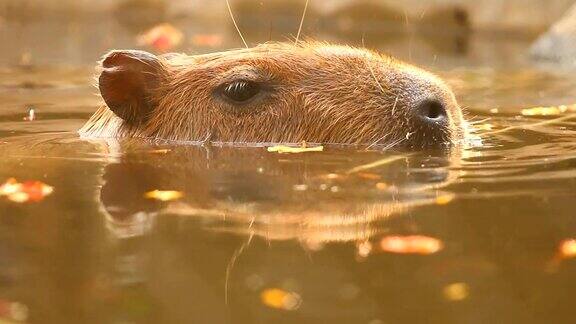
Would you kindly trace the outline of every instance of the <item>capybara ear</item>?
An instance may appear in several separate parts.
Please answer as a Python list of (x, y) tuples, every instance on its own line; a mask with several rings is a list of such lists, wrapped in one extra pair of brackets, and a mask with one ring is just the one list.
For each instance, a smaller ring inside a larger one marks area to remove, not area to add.
[(99, 77), (99, 90), (107, 106), (119, 117), (129, 124), (137, 124), (146, 120), (150, 115), (156, 104), (153, 98), (154, 93), (158, 88), (164, 74), (164, 69), (162, 64), (156, 56), (147, 52), (135, 50), (116, 50), (107, 54), (102, 61), (102, 71)]

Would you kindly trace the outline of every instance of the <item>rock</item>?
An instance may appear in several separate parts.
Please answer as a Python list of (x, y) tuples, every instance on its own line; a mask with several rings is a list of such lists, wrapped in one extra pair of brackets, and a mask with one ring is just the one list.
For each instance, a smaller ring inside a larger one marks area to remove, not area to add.
[(576, 67), (576, 4), (574, 4), (561, 19), (557, 22), (544, 34), (537, 39), (530, 49), (531, 56), (537, 60), (545, 61), (549, 61), (565, 65)]

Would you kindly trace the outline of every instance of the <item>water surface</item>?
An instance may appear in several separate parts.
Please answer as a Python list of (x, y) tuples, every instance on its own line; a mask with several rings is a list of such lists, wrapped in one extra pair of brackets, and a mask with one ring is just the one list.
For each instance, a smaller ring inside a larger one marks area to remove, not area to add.
[[(522, 108), (576, 104), (576, 78), (569, 72), (501, 59), (478, 59), (471, 55), (453, 57), (446, 55), (420, 62), (450, 81), (467, 113), (474, 139), (449, 151), (403, 152), (328, 148), (323, 152), (287, 155), (267, 152), (265, 148), (209, 147), (140, 142), (88, 141), (79, 139), (75, 132), (100, 104), (92, 84), (93, 63), (105, 49), (89, 49), (77, 56), (74, 47), (62, 58), (32, 50), (35, 63), (23, 62), (14, 48), (0, 69), (0, 184), (12, 177), (18, 180), (39, 180), (55, 189), (41, 201), (19, 203), (0, 196), (0, 320), (14, 317), (36, 323), (294, 323), (504, 323), (573, 322), (573, 295), (576, 288), (576, 268), (568, 239), (576, 238), (576, 118), (570, 110), (551, 116), (523, 116)], [(167, 202), (146, 198), (145, 193), (156, 190), (178, 190), (184, 197)], [(35, 120), (26, 120), (33, 108)], [(25, 54), (27, 46), (20, 44), (19, 51)]]

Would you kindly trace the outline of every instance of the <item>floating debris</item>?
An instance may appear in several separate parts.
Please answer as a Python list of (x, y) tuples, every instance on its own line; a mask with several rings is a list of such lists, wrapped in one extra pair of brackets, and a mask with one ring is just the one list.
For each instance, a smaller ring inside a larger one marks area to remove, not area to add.
[(3, 299), (0, 299), (0, 323), (13, 323), (12, 321), (20, 322), (24, 322), (28, 320), (29, 311), (27, 306), (21, 303), (7, 300)]
[(277, 288), (272, 288), (268, 289), (265, 289), (260, 295), (262, 303), (267, 306), (273, 308), (277, 309), (281, 309), (290, 311), (298, 309), (302, 302), (302, 299), (300, 295), (294, 292), (290, 292)]
[(372, 250), (372, 243), (369, 241), (364, 241), (357, 244), (357, 255), (360, 257), (364, 258), (368, 257)]
[(417, 254), (426, 255), (433, 254), (439, 251), (443, 248), (443, 243), (438, 239), (426, 236), (418, 235), (399, 236), (393, 235), (395, 236), (387, 236), (383, 238), (380, 243), (381, 249), (386, 252), (402, 254)]
[(329, 181), (340, 180), (345, 178), (348, 176), (335, 173), (327, 173), (329, 174), (324, 174), (317, 176), (320, 179)]
[(171, 201), (179, 199), (183, 197), (184, 195), (185, 194), (179, 191), (167, 190), (152, 190), (154, 191), (145, 192), (144, 197), (149, 199), (153, 199), (166, 202), (167, 201)]
[(154, 27), (142, 34), (137, 37), (138, 45), (143, 46), (150, 46), (160, 52), (166, 52), (181, 44), (184, 36), (182, 32), (178, 29), (172, 25), (167, 23), (163, 23), (158, 25)]
[(570, 259), (576, 257), (576, 239), (571, 238), (569, 239), (565, 239), (560, 242), (557, 249), (558, 249), (554, 256), (549, 260), (545, 267), (545, 271), (549, 273), (557, 273), (562, 263), (566, 259)]
[(42, 200), (53, 192), (54, 188), (40, 181), (27, 181), (20, 183), (14, 178), (9, 178), (4, 184), (0, 185), (0, 196), (5, 196), (9, 200), (17, 203), (34, 202), (38, 202)]
[(294, 147), (281, 145), (275, 146), (267, 147), (267, 151), (269, 152), (284, 153), (294, 153), (315, 152), (320, 152), (324, 150), (323, 146), (308, 147), (307, 148), (305, 144), (303, 146), (299, 147)]
[(465, 283), (457, 282), (459, 283), (453, 283), (448, 285), (443, 288), (443, 294), (446, 299), (452, 301), (460, 301), (466, 299), (469, 295), (469, 286)]
[(566, 239), (561, 242), (559, 246), (559, 252), (561, 257), (564, 258), (571, 258), (576, 257), (576, 239)]
[(383, 191), (387, 189), (389, 188), (387, 187), (389, 187), (387, 183), (381, 182), (377, 182), (375, 186), (377, 190), (379, 190)]
[(534, 107), (530, 108), (522, 109), (521, 114), (525, 116), (551, 116), (558, 115), (562, 114), (566, 112), (576, 112), (576, 104), (571, 105), (548, 106), (540, 107)]
[(327, 174), (326, 177), (327, 179), (332, 180), (338, 179), (344, 176), (337, 174), (333, 173), (329, 173), (331, 174)]
[(368, 180), (379, 180), (381, 177), (381, 175), (375, 173), (365, 172), (360, 172), (356, 174), (359, 177)]
[(34, 121), (36, 118), (35, 113), (35, 109), (32, 107), (30, 107), (28, 111), (28, 115), (22, 119), (26, 120), (24, 121)]
[(304, 184), (295, 184), (297, 185), (293, 185), (293, 190), (296, 191), (306, 191), (308, 189), (308, 185)]
[(436, 204), (439, 205), (445, 205), (449, 203), (454, 200), (455, 196), (456, 195), (449, 193), (451, 194), (446, 194), (440, 195), (436, 197)]

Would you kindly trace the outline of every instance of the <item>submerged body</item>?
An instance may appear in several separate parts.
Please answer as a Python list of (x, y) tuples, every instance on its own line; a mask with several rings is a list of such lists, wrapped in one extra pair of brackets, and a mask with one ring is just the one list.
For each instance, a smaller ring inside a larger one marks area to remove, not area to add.
[(307, 43), (299, 45), (272, 43), (246, 49), (192, 56), (181, 54), (154, 55), (141, 51), (112, 51), (104, 57), (99, 78), (99, 88), (106, 105), (100, 108), (79, 132), (84, 137), (133, 137), (185, 141), (203, 141), (255, 143), (295, 143), (303, 141), (318, 143), (395, 145), (405, 147), (426, 147), (452, 143), (463, 135), (463, 122), (462, 113), (451, 90), (438, 78), (427, 72), (389, 57), (368, 50), (320, 43)]

